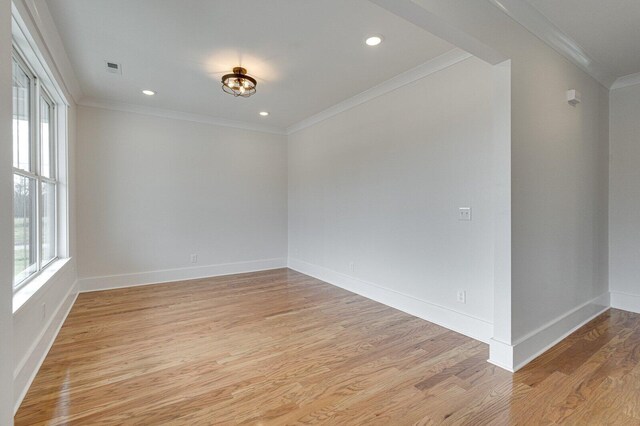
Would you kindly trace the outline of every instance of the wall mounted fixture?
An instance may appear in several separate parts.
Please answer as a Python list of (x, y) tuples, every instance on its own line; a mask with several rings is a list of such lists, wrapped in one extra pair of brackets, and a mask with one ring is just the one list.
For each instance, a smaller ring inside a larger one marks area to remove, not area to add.
[(567, 100), (570, 105), (575, 106), (581, 102), (581, 93), (574, 89), (572, 89), (567, 91)]
[(248, 97), (252, 95), (256, 92), (256, 87), (257, 83), (255, 79), (247, 74), (247, 69), (240, 67), (233, 68), (233, 73), (224, 75), (222, 78), (222, 88), (224, 92), (232, 95), (235, 97)]

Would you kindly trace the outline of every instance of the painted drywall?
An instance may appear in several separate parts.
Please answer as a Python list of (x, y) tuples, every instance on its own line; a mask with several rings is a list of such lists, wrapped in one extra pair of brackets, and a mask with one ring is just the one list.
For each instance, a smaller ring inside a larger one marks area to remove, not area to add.
[[(452, 319), (461, 315), (470, 323), (491, 324), (493, 312), (492, 101), (492, 67), (476, 58), (470, 58), (292, 134), (289, 138), (289, 254), (291, 267), (341, 285), (329, 276), (337, 273), (349, 281), (355, 280), (361, 285), (350, 289), (376, 299), (373, 293), (382, 288), (388, 295), (381, 294), (378, 300), (409, 311), (402, 303), (391, 302), (395, 293), (423, 303), (423, 308), (410, 313), (435, 321), (430, 312), (434, 307), (446, 311)], [(472, 207), (472, 221), (458, 221), (458, 207)], [(446, 318), (441, 322), (468, 334), (474, 335), (473, 324), (460, 327), (447, 323)], [(466, 291), (466, 304), (456, 302), (457, 290)]]
[(0, 175), (0, 260), (0, 326), (0, 424), (9, 426), (13, 424), (13, 346), (12, 286), (13, 276), (12, 263), (7, 259), (13, 259), (13, 199), (12, 148), (11, 144), (6, 142), (11, 140), (12, 134), (11, 122), (12, 118), (12, 79), (11, 56), (12, 41), (11, 34), (11, 2), (7, 0), (0, 0), (0, 142)]
[[(287, 239), (286, 136), (83, 106), (78, 111), (78, 266), (81, 288), (92, 289), (170, 280), (285, 265)], [(197, 263), (191, 263), (191, 254), (197, 255)]]
[(609, 209), (610, 285), (612, 306), (640, 313), (640, 145), (640, 84), (617, 89), (611, 91), (610, 138), (610, 204)]
[(58, 201), (68, 204), (69, 217), (66, 225), (69, 236), (67, 247), (62, 252), (71, 259), (56, 274), (13, 314), (13, 343), (14, 349), (12, 357), (13, 395), (13, 410), (17, 409), (29, 386), (55, 338), (77, 293), (77, 276), (75, 264), (75, 237), (76, 233), (75, 218), (75, 169), (76, 113), (73, 95), (67, 88), (75, 86), (75, 77), (70, 69), (62, 65), (69, 62), (57, 35), (45, 3), (17, 0), (14, 4), (49, 70), (60, 86), (70, 105), (68, 109), (68, 139), (67, 143), (68, 159), (66, 164), (59, 164), (67, 169), (66, 179), (61, 179), (61, 185), (66, 191), (67, 198)]
[[(503, 302), (511, 305), (511, 337), (502, 341), (513, 356), (509, 363), (517, 366), (605, 308), (608, 301), (608, 238), (608, 90), (504, 13), (506, 7), (499, 2), (470, 0), (373, 0), (441, 37), (458, 44), (463, 43), (470, 52), (494, 64), (506, 59), (511, 60), (511, 221), (511, 299)], [(583, 103), (573, 108), (565, 101), (568, 89), (578, 89), (583, 95)], [(523, 343), (527, 350), (519, 355), (516, 347)]]
[[(518, 341), (604, 294), (608, 291), (607, 253), (608, 145), (608, 91), (593, 79), (550, 48), (534, 38), (528, 46), (529, 54), (519, 53), (518, 60), (512, 60), (512, 130), (512, 237), (513, 341)], [(582, 92), (582, 103), (574, 107), (566, 102), (566, 92), (570, 88)], [(600, 310), (600, 302), (587, 312), (594, 313)]]

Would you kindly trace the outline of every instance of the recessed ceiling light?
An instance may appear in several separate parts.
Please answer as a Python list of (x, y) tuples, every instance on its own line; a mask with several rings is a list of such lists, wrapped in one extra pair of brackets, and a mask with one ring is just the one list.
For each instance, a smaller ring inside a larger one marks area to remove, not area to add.
[(261, 111), (259, 114), (259, 115), (264, 116), (265, 116), (265, 117), (269, 115), (269, 112), (265, 111)]
[(365, 42), (368, 46), (375, 46), (379, 45), (382, 41), (382, 37), (380, 36), (371, 36), (366, 39)]
[(151, 90), (145, 89), (146, 90), (142, 90), (142, 92), (143, 94), (148, 96), (152, 96), (156, 94), (156, 92)]

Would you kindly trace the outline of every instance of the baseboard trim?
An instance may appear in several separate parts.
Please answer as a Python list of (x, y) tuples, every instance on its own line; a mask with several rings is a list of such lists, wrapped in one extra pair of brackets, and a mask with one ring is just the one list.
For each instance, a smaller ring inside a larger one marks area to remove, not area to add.
[(14, 371), (14, 380), (13, 382), (15, 399), (14, 406), (14, 416), (21, 404), (57, 337), (73, 306), (78, 295), (78, 280), (70, 287), (62, 302), (51, 317), (48, 323), (30, 349), (28, 353), (21, 361)]
[(488, 362), (510, 372), (514, 372), (513, 359), (514, 347), (509, 344), (495, 339), (491, 339), (490, 344), (490, 356)]
[(380, 285), (355, 278), (327, 268), (296, 259), (290, 259), (288, 267), (303, 274), (308, 275), (357, 294), (444, 327), (482, 342), (489, 343), (493, 332), (493, 324), (480, 319), (412, 296), (389, 289)]
[(269, 259), (211, 265), (189, 268), (170, 269), (137, 273), (115, 275), (83, 278), (79, 280), (79, 289), (81, 293), (88, 292), (164, 283), (193, 279), (197, 279), (275, 269), (288, 267), (286, 258), (276, 258), (274, 259)]
[(512, 344), (492, 340), (490, 348), (490, 357), (489, 362), (513, 372), (517, 371), (551, 348), (581, 327), (610, 308), (609, 291), (579, 306), (518, 339)]
[(617, 309), (623, 310), (636, 313), (640, 313), (640, 296), (626, 293), (616, 292), (611, 291), (611, 307)]

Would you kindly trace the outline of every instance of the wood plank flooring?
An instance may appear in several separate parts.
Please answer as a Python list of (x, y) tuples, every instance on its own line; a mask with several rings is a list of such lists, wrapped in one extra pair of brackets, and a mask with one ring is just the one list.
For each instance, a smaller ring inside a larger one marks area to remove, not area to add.
[(610, 309), (518, 373), (511, 374), (487, 363), (487, 345), (288, 269), (280, 270), (83, 294), (78, 299), (15, 418), (16, 425), (68, 424), (89, 425), (329, 424), (349, 425), (512, 424), (530, 425), (545, 424), (640, 424), (640, 315)]

